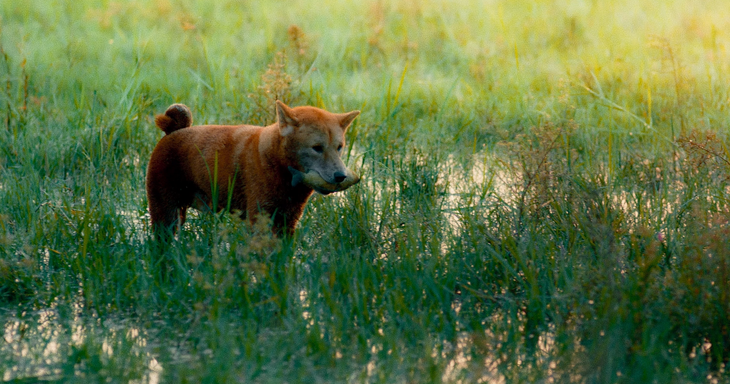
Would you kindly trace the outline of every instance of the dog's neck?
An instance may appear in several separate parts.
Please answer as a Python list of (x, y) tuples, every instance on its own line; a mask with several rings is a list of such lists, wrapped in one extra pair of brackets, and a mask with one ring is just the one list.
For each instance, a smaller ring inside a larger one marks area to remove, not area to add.
[(282, 145), (282, 138), (279, 132), (278, 124), (273, 124), (263, 128), (260, 135), (258, 144), (259, 148), (259, 153), (264, 156), (269, 166), (278, 167), (282, 166), (282, 164), (277, 164), (282, 161), (279, 160), (286, 157), (281, 157)]
[(282, 180), (284, 188), (290, 188), (300, 194), (309, 196), (314, 190), (303, 184), (292, 186), (292, 173), (287, 169), (295, 164), (290, 164), (283, 159), (290, 159), (290, 154), (285, 153), (283, 146), (284, 138), (280, 135), (278, 123), (264, 127), (259, 137), (259, 152), (265, 160), (265, 166), (269, 168), (278, 170), (277, 174), (284, 175)]

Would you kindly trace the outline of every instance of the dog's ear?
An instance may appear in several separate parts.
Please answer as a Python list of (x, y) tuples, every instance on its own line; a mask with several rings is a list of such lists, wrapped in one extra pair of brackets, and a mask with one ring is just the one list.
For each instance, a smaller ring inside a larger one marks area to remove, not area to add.
[(277, 99), (276, 104), (276, 109), (279, 127), (281, 136), (286, 136), (294, 132), (295, 128), (299, 127), (299, 121), (294, 117), (293, 110), (286, 105)]
[(338, 114), (337, 116), (343, 131), (346, 131), (347, 129), (355, 118), (360, 114), (360, 111), (355, 110), (357, 111), (353, 111), (346, 113)]

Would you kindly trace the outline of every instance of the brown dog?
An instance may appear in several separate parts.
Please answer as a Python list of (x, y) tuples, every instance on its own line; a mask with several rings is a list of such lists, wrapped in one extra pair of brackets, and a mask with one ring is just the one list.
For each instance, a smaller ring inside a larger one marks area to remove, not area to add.
[[(276, 109), (278, 122), (265, 127), (242, 125), (229, 126), (223, 125), (192, 126), (191, 111), (183, 104), (172, 104), (164, 114), (156, 116), (156, 125), (166, 133), (153, 150), (147, 171), (146, 187), (153, 230), (159, 235), (161, 231), (172, 233), (185, 222), (187, 208), (192, 207), (206, 211), (238, 211), (252, 221), (259, 212), (272, 217), (273, 228), (276, 233), (292, 233), (316, 184), (301, 182), (302, 177), (292, 178), (300, 173), (320, 175), (323, 185), (336, 185), (338, 190), (343, 190), (355, 183), (340, 157), (345, 144), (345, 132), (360, 111), (338, 114), (307, 106), (292, 108), (277, 100)], [(333, 192), (329, 188), (322, 193)]]

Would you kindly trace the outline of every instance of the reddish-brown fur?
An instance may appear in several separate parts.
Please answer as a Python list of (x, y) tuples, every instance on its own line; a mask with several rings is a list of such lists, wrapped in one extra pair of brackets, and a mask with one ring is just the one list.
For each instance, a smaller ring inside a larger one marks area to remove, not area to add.
[(293, 186), (289, 166), (304, 172), (315, 170), (328, 181), (340, 178), (345, 168), (339, 157), (340, 149), (344, 144), (344, 132), (359, 112), (336, 114), (312, 107), (290, 108), (277, 101), (278, 122), (265, 127), (242, 125), (229, 126), (221, 125), (191, 126), (192, 118), (188, 108), (181, 104), (175, 104), (169, 107), (165, 114), (156, 116), (156, 125), (167, 133), (158, 143), (151, 156), (147, 171), (146, 185), (152, 224), (155, 231), (175, 231), (176, 227), (184, 223), (187, 209), (193, 207), (203, 210), (221, 210), (240, 211), (243, 216), (254, 219), (259, 212), (272, 216), (274, 230), (278, 233), (292, 233), (313, 190), (304, 184)]

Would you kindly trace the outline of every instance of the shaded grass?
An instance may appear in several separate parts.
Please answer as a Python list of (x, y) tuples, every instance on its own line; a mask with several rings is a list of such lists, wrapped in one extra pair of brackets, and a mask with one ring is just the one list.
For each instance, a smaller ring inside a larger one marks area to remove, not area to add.
[[(326, 3), (326, 8), (294, 4), (284, 11), (266, 3), (127, 2), (103, 4), (90, 2), (0, 4), (0, 98), (4, 125), (0, 130), (0, 294), (4, 327), (3, 379), (76, 381), (211, 382), (404, 382), (546, 381), (571, 382), (726, 381), (730, 347), (728, 250), (727, 37), (724, 2), (652, 4), (656, 16), (646, 16), (646, 2), (499, 3), (492, 7), (467, 1), (459, 7), (437, 2)], [(271, 122), (271, 101), (281, 97), (293, 104), (312, 104), (335, 111), (364, 110), (348, 133), (348, 164), (360, 168), (366, 179), (343, 194), (313, 198), (293, 239), (274, 240), (263, 221), (255, 228), (228, 216), (193, 215), (163, 259), (151, 249), (143, 181), (147, 159), (160, 134), (151, 119), (174, 101), (190, 105), (197, 123)]]

